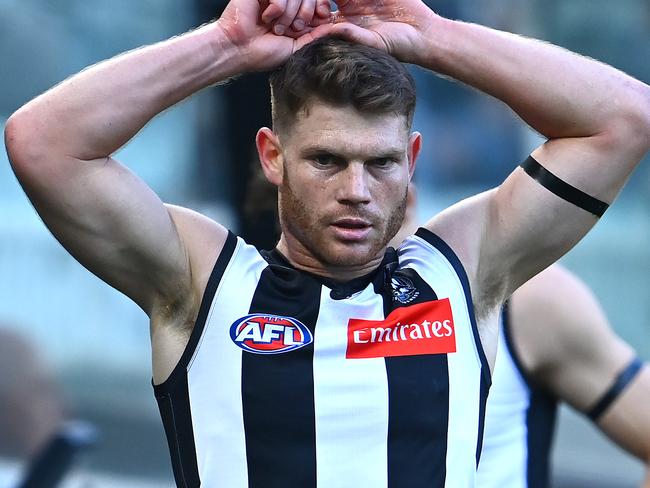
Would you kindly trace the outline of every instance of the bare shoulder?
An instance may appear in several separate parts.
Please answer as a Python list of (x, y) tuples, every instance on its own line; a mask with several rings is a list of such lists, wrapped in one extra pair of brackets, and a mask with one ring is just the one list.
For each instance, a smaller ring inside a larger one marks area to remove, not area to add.
[(497, 283), (487, 284), (480, 279), (481, 261), (481, 244), (484, 238), (489, 232), (487, 225), (491, 201), (496, 190), (492, 189), (465, 199), (442, 211), (426, 223), (424, 227), (439, 236), (449, 245), (459, 258), (468, 276), (475, 306), (477, 318), (488, 316), (500, 305), (502, 298), (498, 292), (505, 285)]
[[(602, 307), (592, 291), (582, 280), (565, 268), (556, 264), (545, 270), (520, 287), (513, 295), (510, 301), (510, 324), (513, 341), (525, 367), (531, 376), (557, 393), (564, 393), (570, 398), (575, 396), (573, 404), (582, 409), (602, 391), (616, 374), (630, 359), (635, 352), (613, 332)], [(569, 390), (579, 384), (585, 391), (583, 395), (570, 395)]]
[(198, 311), (203, 293), (215, 262), (223, 248), (228, 232), (224, 227), (205, 216), (186, 208), (178, 206), (165, 204), (166, 209), (173, 224), (181, 249), (184, 272), (170, 279), (173, 283), (174, 292), (170, 294), (174, 299), (158, 303), (152, 310), (150, 317), (150, 322), (152, 330), (164, 328), (170, 330), (191, 330)]
[(223, 226), (199, 212), (180, 206), (165, 204), (175, 225), (189, 261), (195, 289), (202, 294), (215, 263), (224, 246), (229, 231)]
[(166, 204), (167, 209), (180, 238), (189, 268), (189, 283), (180, 303), (176, 304), (172, 310), (162, 310), (151, 318), (151, 334), (153, 369), (153, 376), (156, 384), (160, 383), (168, 377), (178, 362), (187, 344), (196, 320), (206, 286), (216, 262), (225, 244), (228, 234), (227, 229), (206, 216), (184, 207)]
[(589, 287), (573, 273), (559, 264), (554, 264), (531, 279), (515, 291), (510, 301), (512, 320), (516, 322), (517, 330), (522, 334), (533, 336), (539, 339), (551, 334), (554, 338), (573, 339), (565, 345), (571, 347), (588, 342), (590, 333), (609, 330), (608, 323), (601, 305)]
[(601, 306), (587, 285), (574, 274), (562, 266), (555, 264), (535, 276), (515, 291), (510, 300), (509, 309), (512, 333), (525, 364), (531, 372), (550, 364), (559, 364), (563, 357), (574, 354), (579, 350), (590, 347), (589, 343), (594, 336), (609, 330), (607, 320)]

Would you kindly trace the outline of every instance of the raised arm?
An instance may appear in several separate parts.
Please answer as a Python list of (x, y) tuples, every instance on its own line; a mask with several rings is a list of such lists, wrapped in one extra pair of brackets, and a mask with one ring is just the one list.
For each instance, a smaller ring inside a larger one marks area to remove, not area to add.
[(313, 38), (306, 28), (302, 34), (293, 32), (293, 37), (276, 36), (261, 19), (292, 22), (299, 14), (309, 23), (314, 15), (315, 3), (293, 0), (267, 4), (261, 8), (257, 0), (233, 0), (219, 20), (184, 35), (126, 53), (86, 69), (33, 100), (12, 115), (5, 128), (5, 142), (14, 172), (43, 220), (59, 241), (87, 268), (134, 300), (150, 315), (175, 313), (179, 307), (190, 319), (201, 291), (201, 282), (224, 242), (226, 230), (212, 222), (176, 208), (166, 207), (144, 183), (111, 156), (157, 114), (203, 88), (249, 70), (270, 69), (281, 63), (295, 50)]
[[(413, 62), (472, 86), (505, 102), (524, 120), (549, 140), (532, 154), (544, 168), (582, 193), (608, 203), (614, 199), (633, 169), (650, 147), (650, 87), (613, 68), (547, 43), (471, 24), (439, 17), (418, 0), (387, 0), (379, 7), (369, 0), (343, 2), (335, 19), (337, 31), (348, 38), (388, 50), (403, 61)], [(442, 214), (428, 225), (435, 232), (441, 234), (461, 256), (472, 279), (479, 309), (493, 306), (572, 247), (598, 221), (594, 215), (559, 196), (518, 168), (498, 189), (485, 193)]]
[(561, 266), (552, 266), (519, 288), (510, 299), (510, 336), (527, 375), (535, 385), (591, 417), (601, 430), (620, 446), (644, 462), (650, 475), (650, 368), (639, 363), (632, 348), (613, 332), (599, 303), (584, 283)]

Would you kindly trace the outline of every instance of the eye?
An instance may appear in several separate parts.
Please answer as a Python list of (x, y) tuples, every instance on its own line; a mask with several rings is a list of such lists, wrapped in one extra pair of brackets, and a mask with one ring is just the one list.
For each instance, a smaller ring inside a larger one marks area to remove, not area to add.
[(318, 166), (325, 167), (329, 167), (336, 166), (340, 164), (340, 159), (333, 155), (329, 154), (318, 154), (309, 158)]
[(369, 162), (372, 166), (380, 168), (386, 168), (395, 164), (398, 162), (396, 159), (388, 157), (384, 157), (386, 158), (378, 158), (374, 159)]

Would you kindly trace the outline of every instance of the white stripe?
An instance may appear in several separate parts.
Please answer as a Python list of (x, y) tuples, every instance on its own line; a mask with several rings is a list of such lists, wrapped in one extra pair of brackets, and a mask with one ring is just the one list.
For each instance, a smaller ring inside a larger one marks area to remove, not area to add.
[[(475, 482), (476, 451), (478, 436), (478, 425), (480, 401), (480, 382), (481, 376), (480, 369), (463, 355), (462, 351), (474, 346), (471, 327), (461, 327), (456, 323), (457, 352), (448, 355), (449, 380), (449, 406), (447, 460), (447, 474), (445, 486), (450, 488), (467, 487), (473, 487)], [(455, 317), (459, 316), (454, 311)]]
[(370, 284), (365, 290), (351, 300), (339, 301), (331, 300), (328, 287), (322, 286), (320, 311), (315, 330), (315, 346), (313, 367), (315, 395), (317, 473), (317, 485), (321, 488), (358, 488), (363, 487), (386, 488), (387, 481), (388, 386), (384, 358), (358, 359), (345, 359), (348, 317), (378, 320), (383, 319), (383, 301)]
[(242, 296), (251, 298), (262, 270), (266, 264), (253, 247), (245, 245), (239, 238), (236, 250), (221, 280), (207, 318), (205, 329), (193, 360), (188, 368), (189, 390), (199, 471), (203, 487), (221, 486), (231, 488), (248, 488), (246, 448), (242, 407), (241, 376), (242, 350), (231, 341), (228, 328), (237, 319), (249, 313), (250, 301), (242, 300)]
[[(530, 392), (511, 356), (505, 337), (502, 320), (493, 377), (493, 381), (487, 403), (484, 444), (477, 479), (477, 488), (498, 488), (506, 486), (510, 488), (525, 488), (527, 484), (527, 429), (526, 416), (530, 403)], [(501, 460), (507, 459), (506, 464)]]
[(450, 297), (455, 324), (457, 352), (448, 355), (449, 381), (450, 390), (449, 395), (448, 444), (446, 488), (474, 487), (476, 464), (476, 452), (479, 425), (481, 364), (477, 354), (473, 362), (472, 352), (477, 350), (470, 320), (466, 297), (459, 278), (454, 270), (456, 280), (455, 293), (450, 293)]
[(481, 363), (474, 337), (466, 298), (462, 284), (454, 267), (437, 248), (417, 236), (412, 236), (406, 243), (408, 260), (403, 261), (405, 266), (414, 268), (433, 289), (440, 298), (448, 297), (452, 306), (456, 338), (456, 352), (448, 355), (449, 394), (448, 417), (448, 431), (445, 486), (449, 488), (473, 487), (475, 482), (476, 460), (476, 449), (478, 438), (480, 403)]

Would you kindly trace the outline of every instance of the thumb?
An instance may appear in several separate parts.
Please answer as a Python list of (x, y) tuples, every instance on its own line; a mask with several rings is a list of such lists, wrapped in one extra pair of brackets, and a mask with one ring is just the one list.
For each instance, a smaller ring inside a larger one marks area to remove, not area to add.
[(324, 23), (312, 29), (306, 33), (302, 35), (297, 38), (294, 47), (294, 52), (317, 39), (330, 35), (334, 27), (334, 24), (328, 23)]
[(347, 21), (332, 24), (329, 34), (353, 42), (387, 51), (387, 48), (380, 35), (373, 31), (369, 30)]

